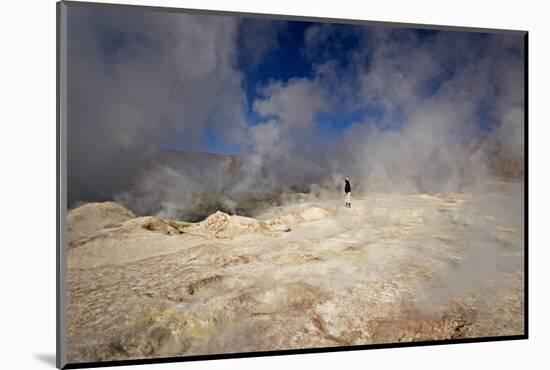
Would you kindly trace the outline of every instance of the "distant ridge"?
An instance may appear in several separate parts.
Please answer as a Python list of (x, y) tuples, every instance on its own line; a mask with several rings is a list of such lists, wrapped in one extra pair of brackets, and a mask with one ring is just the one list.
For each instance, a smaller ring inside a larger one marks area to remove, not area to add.
[(242, 163), (241, 156), (236, 154), (222, 154), (210, 152), (205, 152), (188, 150), (170, 149), (161, 149), (155, 157), (154, 162), (158, 162), (176, 168), (184, 167), (188, 164), (203, 164), (207, 166), (225, 165), (225, 171), (228, 173), (236, 173), (240, 168)]

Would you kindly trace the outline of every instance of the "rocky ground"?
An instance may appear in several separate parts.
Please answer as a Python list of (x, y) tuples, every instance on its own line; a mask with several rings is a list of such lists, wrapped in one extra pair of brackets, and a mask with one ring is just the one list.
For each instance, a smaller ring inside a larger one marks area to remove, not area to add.
[(273, 208), (254, 219), (217, 212), (198, 224), (150, 217), (139, 217), (116, 203), (89, 203), (70, 211), (68, 218), (68, 362), (80, 362), (318, 347), (523, 334), (524, 301), (523, 250), (523, 184), (500, 184), (496, 190), (479, 194), (400, 195), (396, 194), (370, 194), (354, 200), (352, 209), (344, 208), (341, 200), (311, 200)]

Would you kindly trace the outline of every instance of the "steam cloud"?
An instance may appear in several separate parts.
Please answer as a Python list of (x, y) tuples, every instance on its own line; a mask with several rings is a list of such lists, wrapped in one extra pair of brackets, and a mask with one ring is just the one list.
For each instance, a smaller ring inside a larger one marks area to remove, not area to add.
[[(280, 36), (285, 34), (287, 21), (251, 20), (229, 17), (69, 7), (69, 136), (69, 202), (116, 199), (139, 213), (183, 218), (196, 216), (197, 209), (220, 208), (231, 211), (246, 211), (246, 204), (268, 193), (291, 188), (301, 192), (315, 187), (338, 191), (344, 176), (351, 177), (355, 192), (379, 191), (416, 192), (475, 191), (498, 176), (521, 178), (524, 148), (523, 38), (517, 35), (452, 32), (432, 32), (424, 34), (414, 30), (325, 24), (313, 24), (305, 29), (302, 54), (311, 64), (313, 72), (309, 76), (267, 80), (247, 95), (242, 59), (244, 53), (250, 70), (262, 64), (278, 48), (286, 47)], [(165, 151), (166, 144), (196, 152), (204, 150), (202, 144), (209, 135), (240, 150), (239, 159), (222, 157), (215, 159)], [(332, 134), (325, 118), (333, 114), (350, 117), (345, 129)], [(237, 159), (237, 170), (228, 173), (227, 168)], [(354, 40), (354, 47), (346, 47), (346, 38)], [(203, 194), (218, 194), (210, 201)], [(357, 116), (351, 112), (369, 112)]]

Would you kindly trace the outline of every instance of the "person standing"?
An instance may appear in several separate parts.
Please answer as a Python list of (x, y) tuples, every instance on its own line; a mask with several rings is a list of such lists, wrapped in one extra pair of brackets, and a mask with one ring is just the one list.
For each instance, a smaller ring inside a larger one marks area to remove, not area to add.
[(351, 208), (351, 184), (349, 178), (345, 178), (345, 185), (344, 189), (345, 193), (345, 206)]

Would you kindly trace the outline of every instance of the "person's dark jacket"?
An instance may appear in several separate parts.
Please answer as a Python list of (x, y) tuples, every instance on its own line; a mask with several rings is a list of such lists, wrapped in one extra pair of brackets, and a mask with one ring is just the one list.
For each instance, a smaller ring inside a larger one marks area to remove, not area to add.
[(345, 180), (345, 192), (347, 193), (351, 193), (351, 185), (349, 181)]

